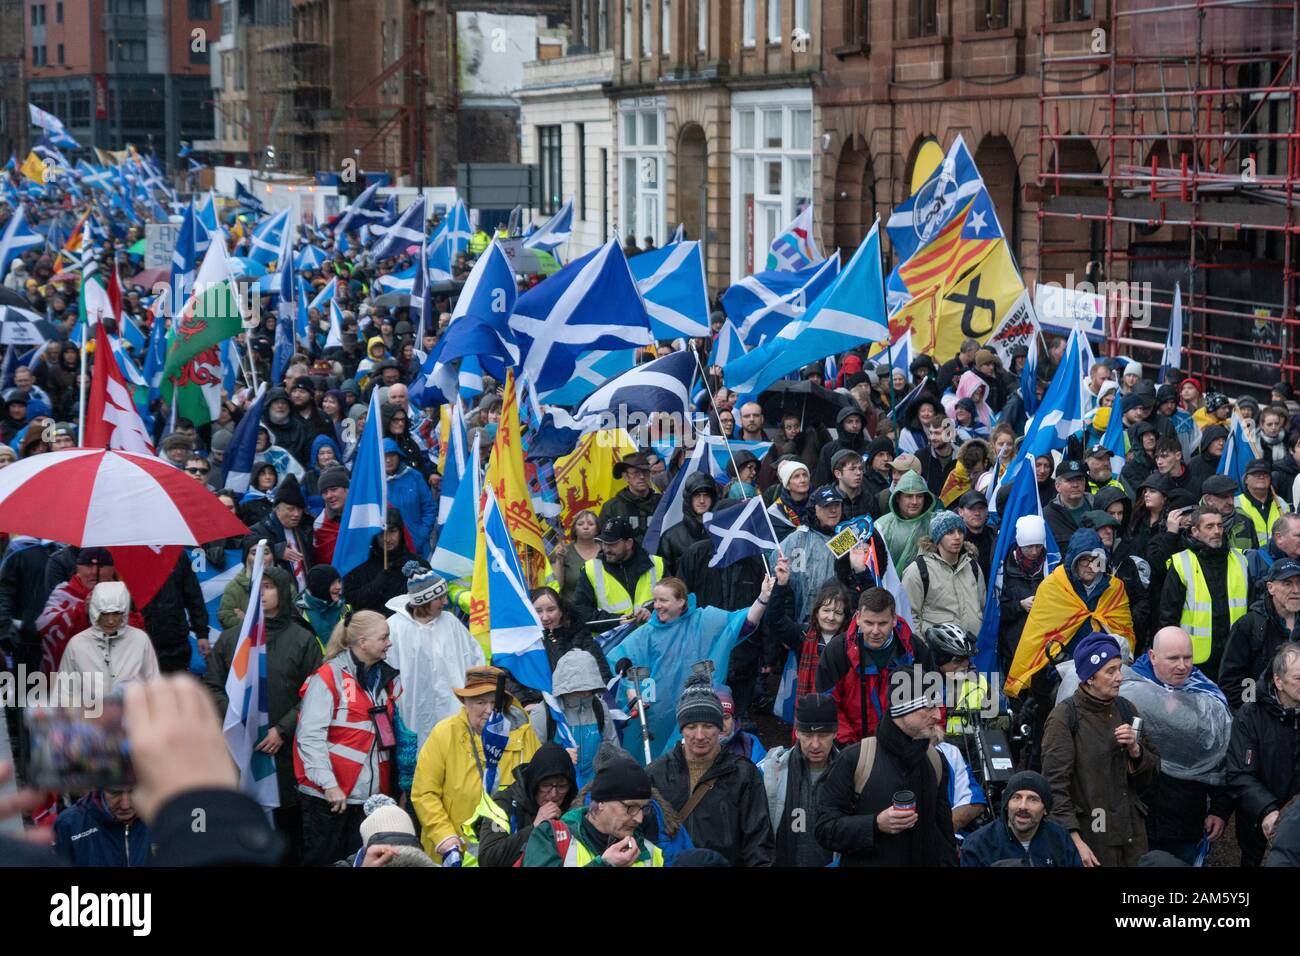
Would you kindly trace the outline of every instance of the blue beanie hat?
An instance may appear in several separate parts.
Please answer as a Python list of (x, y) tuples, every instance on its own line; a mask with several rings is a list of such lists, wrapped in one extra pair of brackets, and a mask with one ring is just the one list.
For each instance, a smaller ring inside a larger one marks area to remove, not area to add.
[(1094, 631), (1078, 641), (1075, 647), (1073, 657), (1077, 677), (1081, 683), (1088, 681), (1110, 660), (1114, 658), (1122, 659), (1122, 653), (1117, 639), (1109, 634)]
[(938, 511), (932, 516), (929, 527), (929, 535), (932, 541), (937, 543), (942, 537), (954, 531), (960, 530), (964, 533), (966, 529), (963, 519), (953, 511)]

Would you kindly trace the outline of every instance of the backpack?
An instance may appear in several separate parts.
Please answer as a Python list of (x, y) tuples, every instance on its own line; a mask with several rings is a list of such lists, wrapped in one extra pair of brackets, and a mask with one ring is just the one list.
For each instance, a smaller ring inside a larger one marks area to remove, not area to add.
[[(874, 736), (862, 739), (854, 775), (854, 791), (855, 799), (860, 797), (873, 770), (877, 751), (877, 740)], [(932, 746), (927, 751), (927, 756), (936, 779), (936, 784), (942, 784), (943, 766), (943, 759), (937, 748)]]
[[(597, 697), (592, 697), (593, 708), (596, 718), (598, 729), (602, 737), (605, 728), (606, 714), (603, 702)], [(548, 742), (552, 740), (555, 734), (556, 726), (553, 716), (548, 706), (545, 714), (546, 726), (546, 736), (544, 742)]]

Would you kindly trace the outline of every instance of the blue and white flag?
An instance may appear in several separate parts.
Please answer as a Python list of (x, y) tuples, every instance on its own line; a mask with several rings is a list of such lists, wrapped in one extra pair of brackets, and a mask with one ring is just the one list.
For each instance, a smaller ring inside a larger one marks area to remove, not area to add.
[[(1042, 516), (1034, 465), (1034, 454), (1023, 454), (1000, 518), (999, 526), (1002, 531), (996, 537), (983, 619), (977, 640), (977, 652), (973, 663), (978, 671), (987, 675), (996, 674), (998, 670), (998, 646), (1000, 630), (999, 594), (1002, 587), (1006, 560), (1015, 544), (1015, 524), (1018, 519), (1030, 515)], [(1050, 573), (1060, 562), (1061, 556), (1052, 536), (1049, 532), (1046, 537), (1047, 556), (1043, 575)], [(1001, 679), (993, 683), (1000, 687)]]
[(839, 256), (833, 256), (817, 264), (795, 271), (768, 271), (745, 277), (725, 291), (721, 299), (724, 311), (736, 326), (747, 346), (753, 347), (773, 337), (792, 321), (802, 315), (808, 305), (826, 289), (839, 273)]
[(673, 233), (669, 241), (669, 244), (673, 244), (685, 241), (686, 237), (684, 223), (679, 223)]
[(358, 230), (364, 225), (383, 221), (385, 211), (377, 203), (377, 192), (380, 184), (376, 182), (365, 189), (347, 208), (339, 219), (335, 228), (335, 236), (342, 236), (348, 232)]
[(308, 308), (317, 310), (324, 314), (326, 309), (335, 296), (337, 289), (337, 281), (331, 277), (325, 284), (323, 288), (316, 294), (310, 302)]
[(425, 357), (423, 341), (427, 331), (432, 328), (436, 331), (432, 303), (432, 294), (428, 278), (428, 274), (425, 242), (422, 241), (419, 256), (416, 262), (416, 272), (409, 305), (411, 317), (415, 319), (414, 349), (421, 359)]
[(430, 281), (445, 282), (453, 279), (453, 267), (459, 254), (467, 251), (472, 232), (469, 221), (469, 215), (463, 201), (458, 199), (446, 216), (438, 225), (428, 240), (425, 253)]
[(886, 355), (892, 367), (901, 370), (910, 382), (910, 365), (914, 356), (913, 351), (912, 329), (909, 327), (899, 335), (886, 351)]
[[(446, 447), (444, 456), (437, 526), (442, 527), (449, 518), (451, 508), (467, 468), (468, 438), (468, 431), (463, 412), (463, 405), (458, 401), (451, 401), (448, 435), (440, 436)], [(478, 468), (478, 462), (474, 461), (474, 467)]]
[(107, 191), (111, 188), (110, 183), (111, 174), (107, 167), (94, 166), (83, 160), (79, 160), (76, 167), (79, 180), (83, 184), (100, 191)]
[(504, 380), (507, 366), (514, 367), (519, 364), (520, 348), (510, 324), (510, 316), (516, 305), (516, 283), (514, 271), (495, 239), (476, 262), (460, 293), (448, 328), (424, 363), (429, 370), (426, 378), (450, 401), (456, 394), (457, 371), (453, 363), (467, 356), (476, 356), (482, 369), (499, 381)]
[(629, 348), (649, 344), (652, 340), (646, 307), (619, 244), (614, 240), (576, 260), (519, 297), (510, 323), (521, 349), (522, 368), (541, 393), (556, 388), (572, 378), (578, 356), (588, 350)]
[(329, 328), (323, 350), (334, 348), (342, 348), (342, 311), (337, 301), (331, 298), (328, 304)]
[(316, 269), (329, 260), (329, 255), (325, 250), (315, 245), (309, 244), (296, 254), (294, 266), (299, 270)]
[(787, 654), (773, 707), (773, 714), (787, 723), (793, 723), (795, 716), (795, 707), (797, 694), (798, 660), (798, 654), (791, 649)]
[(1034, 457), (1048, 455), (1052, 449), (1065, 448), (1071, 435), (1082, 429), (1085, 404), (1082, 349), (1080, 343), (1081, 334), (1076, 327), (1070, 334), (1062, 360), (1033, 420), (1026, 427), (1026, 441), (1021, 446)]
[(734, 455), (741, 450), (748, 451), (761, 461), (772, 447), (772, 442), (746, 440), (717, 435), (701, 435), (697, 438), (709, 448), (711, 461), (710, 466), (713, 477), (724, 485), (732, 479), (730, 468)]
[(27, 249), (44, 245), (46, 238), (34, 230), (27, 221), (26, 208), (22, 205), (18, 205), (0, 237), (0, 277), (8, 278), (11, 262)]
[(292, 234), (288, 221), (290, 211), (286, 208), (261, 222), (254, 228), (250, 236), (250, 249), (248, 257), (266, 267), (282, 255), (282, 240), (286, 233)]
[(1027, 346), (1028, 352), (1020, 379), (1020, 387), (1023, 407), (1026, 414), (1032, 416), (1037, 413), (1039, 402), (1037, 391), (1037, 373), (1039, 358), (1039, 338), (1041, 334), (1036, 326), (1030, 336)]
[(797, 321), (790, 323), (774, 337), (724, 368), (724, 380), (728, 387), (743, 392), (759, 394), (777, 380), (811, 362), (819, 362), (828, 355), (839, 354), (862, 344), (876, 342), (888, 336), (888, 321), (885, 308), (878, 221), (845, 268)]
[(375, 534), (385, 530), (388, 503), (383, 448), (383, 428), (378, 389), (373, 389), (366, 424), (360, 436), (333, 559), (333, 565), (342, 576), (366, 561)]
[(984, 189), (984, 183), (962, 138), (959, 134), (942, 162), (912, 195), (895, 207), (886, 224), (897, 262), (904, 262), (936, 236), (967, 203)]
[(648, 554), (656, 555), (661, 537), (684, 520), (684, 510), (687, 506), (683, 490), (687, 478), (696, 473), (708, 473), (707, 443), (698, 438), (690, 456), (669, 483), (647, 527), (643, 547)]
[(650, 318), (652, 334), (657, 341), (710, 336), (710, 320), (709, 297), (700, 242), (679, 242), (635, 257), (627, 261), (643, 298)]
[(417, 266), (413, 264), (407, 268), (398, 272), (389, 273), (379, 276), (373, 284), (380, 294), (393, 293), (405, 293), (410, 296), (414, 287)]
[(195, 231), (195, 245), (196, 255), (201, 256), (205, 254), (213, 236), (219, 236), (224, 237), (224, 231), (218, 222), (217, 217), (215, 194), (210, 190), (205, 199), (197, 208), (197, 224), (203, 228)]
[(462, 582), (467, 584), (472, 580), (477, 534), (479, 502), (481, 495), (479, 466), (482, 434), (478, 433), (466, 458), (465, 471), (459, 478), (455, 495), (438, 538), (437, 546), (430, 560), (431, 568), (449, 582)]
[(512, 540), (492, 487), (484, 487), (483, 525), (483, 543), (487, 553), (491, 661), (494, 666), (504, 668), (523, 686), (546, 692), (551, 691), (551, 670), (543, 641), (543, 629), (530, 597)]
[(1126, 459), (1126, 438), (1122, 415), (1117, 401), (1111, 408), (1106, 429), (1100, 443), (1110, 451), (1111, 455), (1110, 463), (1112, 475), (1118, 476), (1125, 465)]
[(574, 199), (571, 195), (559, 210), (545, 223), (523, 241), (524, 247), (538, 249), (550, 252), (569, 241), (571, 237), (574, 209)]
[(233, 395), (237, 388), (238, 379), (243, 368), (239, 353), (239, 345), (235, 336), (223, 341), (219, 348), (223, 374), (222, 386), (228, 395)]
[(202, 228), (198, 220), (198, 214), (192, 201), (185, 209), (173, 253), (170, 269), (171, 308), (168, 313), (173, 316), (179, 315), (188, 301), (199, 263), (197, 247), (198, 235)]
[(673, 353), (632, 369), (593, 392), (572, 415), (559, 408), (550, 410), (557, 429), (571, 431), (573, 444), (588, 432), (619, 427), (632, 416), (643, 417), (647, 422), (655, 413), (667, 413), (676, 422), (687, 422), (691, 408), (690, 388), (698, 367), (694, 351)]
[(615, 377), (635, 367), (638, 349), (619, 349), (614, 350), (595, 350), (583, 353), (578, 358), (571, 378), (560, 386), (545, 393), (539, 392), (539, 398), (544, 404), (575, 408), (596, 389)]
[(1228, 475), (1236, 481), (1239, 488), (1245, 488), (1246, 467), (1260, 456), (1247, 437), (1239, 416), (1234, 412), (1226, 441), (1216, 470), (1218, 474)]
[(542, 696), (550, 714), (557, 734), (559, 738), (558, 743), (567, 749), (577, 749), (578, 744), (575, 736), (563, 713), (563, 709), (557, 698), (551, 692), (544, 692)]
[(268, 211), (262, 202), (246, 187), (237, 179), (235, 182), (234, 197), (241, 208), (259, 215), (267, 215)]
[(392, 225), (387, 227), (372, 226), (372, 231), (379, 233), (381, 237), (371, 249), (372, 260), (377, 261), (403, 255), (410, 246), (421, 246), (424, 241), (425, 205), (422, 195), (401, 214), (400, 218)]
[(1159, 384), (1164, 384), (1169, 373), (1178, 370), (1181, 364), (1181, 351), (1183, 335), (1183, 315), (1180, 284), (1176, 283), (1170, 316), (1170, 322), (1157, 380)]
[(281, 315), (277, 319), (275, 333), (271, 373), (271, 383), (283, 383), (283, 376), (294, 354), (295, 348), (294, 322), (292, 313), (293, 309), (293, 300), (289, 299), (290, 314), (288, 320)]
[(744, 504), (709, 513), (704, 516), (704, 526), (713, 541), (713, 553), (708, 566), (712, 568), (724, 568), (754, 554), (765, 554), (777, 548), (779, 543), (771, 529), (765, 503), (760, 495), (754, 495), (745, 500)]
[(708, 362), (709, 368), (722, 368), (747, 353), (747, 349), (737, 329), (730, 319), (725, 319), (723, 325), (714, 342)]
[(795, 271), (819, 262), (824, 258), (817, 247), (813, 226), (813, 207), (810, 202), (782, 232), (775, 237), (770, 245), (766, 266), (769, 271)]
[(264, 381), (259, 387), (254, 400), (236, 426), (222, 462), (222, 486), (240, 494), (248, 490), (254, 465), (260, 421), (267, 385)]

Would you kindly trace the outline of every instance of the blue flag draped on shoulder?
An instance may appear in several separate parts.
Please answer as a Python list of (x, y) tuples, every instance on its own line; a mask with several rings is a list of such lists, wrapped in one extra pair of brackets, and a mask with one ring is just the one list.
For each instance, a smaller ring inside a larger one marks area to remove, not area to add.
[(240, 769), (240, 788), (266, 809), (279, 808), (279, 790), (274, 756), (254, 749), (270, 732), (266, 625), (262, 603), (262, 584), (266, 549), (259, 542), (250, 578), (249, 599), (225, 685), (228, 703), (223, 723), (223, 733), (232, 757)]
[(631, 258), (628, 262), (644, 300), (650, 318), (652, 334), (656, 340), (670, 340), (680, 338), (706, 337), (710, 334), (709, 299), (702, 255), (699, 242), (680, 242)]
[(587, 350), (631, 348), (651, 343), (650, 320), (621, 247), (613, 241), (574, 261), (518, 298), (510, 323), (521, 349), (522, 369), (540, 392), (550, 391), (568, 381), (573, 374), (578, 356)]
[(723, 369), (726, 386), (741, 392), (760, 394), (776, 381), (806, 365), (864, 344), (880, 341), (889, 335), (885, 308), (878, 221), (844, 269), (801, 317), (788, 325), (774, 337)]
[(765, 504), (761, 496), (753, 495), (741, 506), (734, 506), (706, 515), (705, 527), (713, 542), (714, 550), (708, 566), (712, 568), (725, 568), (746, 557), (756, 554), (764, 554), (777, 548), (778, 543), (769, 527)]
[(255, 399), (236, 426), (222, 463), (223, 469), (222, 486), (241, 494), (248, 491), (256, 453), (256, 448), (264, 397), (267, 386), (264, 381), (259, 386)]
[(360, 437), (332, 563), (341, 576), (366, 561), (375, 534), (386, 528), (387, 499), (386, 476), (384, 465), (382, 422), (378, 388), (372, 392), (366, 425)]

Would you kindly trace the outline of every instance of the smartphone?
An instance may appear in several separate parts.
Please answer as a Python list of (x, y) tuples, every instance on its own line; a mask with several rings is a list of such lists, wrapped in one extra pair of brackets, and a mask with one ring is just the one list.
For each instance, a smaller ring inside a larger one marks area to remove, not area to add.
[(36, 789), (76, 793), (102, 788), (132, 787), (136, 784), (123, 720), (122, 699), (110, 697), (104, 701), (101, 712), (96, 716), (89, 716), (84, 708), (62, 707), (31, 708), (25, 711), (26, 725), (31, 743), (30, 785)]

